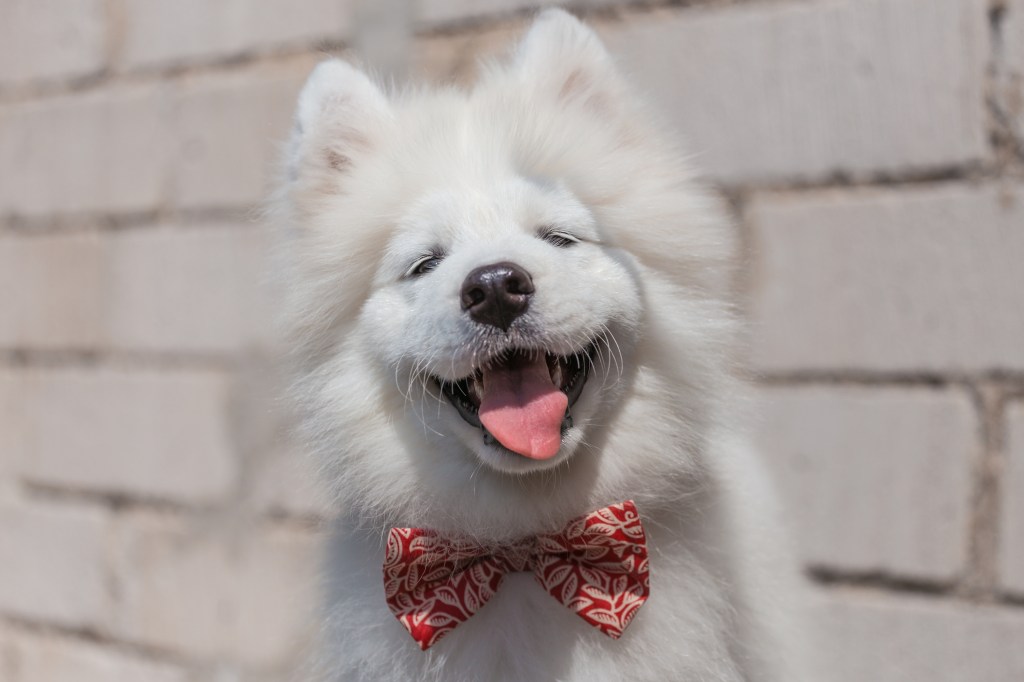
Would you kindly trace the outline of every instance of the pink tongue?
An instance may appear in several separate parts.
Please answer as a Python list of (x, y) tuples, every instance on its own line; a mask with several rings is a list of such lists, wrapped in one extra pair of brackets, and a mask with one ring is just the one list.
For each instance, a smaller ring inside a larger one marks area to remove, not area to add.
[(526, 457), (534, 459), (547, 459), (556, 455), (561, 445), (561, 426), (568, 403), (568, 397), (553, 384), (545, 357), (542, 353), (536, 360), (516, 358), (502, 367), (488, 370), (483, 373), (481, 402), (479, 410), (479, 418), (485, 427), (504, 447)]

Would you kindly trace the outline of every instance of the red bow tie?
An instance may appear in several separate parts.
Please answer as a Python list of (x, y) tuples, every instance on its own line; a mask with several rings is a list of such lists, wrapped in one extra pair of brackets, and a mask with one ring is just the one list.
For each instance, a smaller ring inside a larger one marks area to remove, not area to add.
[(495, 550), (443, 538), (419, 528), (394, 528), (390, 531), (383, 570), (386, 600), (392, 611), (424, 651), (472, 615), (495, 594), (506, 573), (531, 570), (540, 584), (552, 596), (609, 637), (619, 638), (649, 594), (648, 555), (644, 530), (634, 503), (628, 501), (598, 510), (570, 522), (562, 532), (542, 535)]

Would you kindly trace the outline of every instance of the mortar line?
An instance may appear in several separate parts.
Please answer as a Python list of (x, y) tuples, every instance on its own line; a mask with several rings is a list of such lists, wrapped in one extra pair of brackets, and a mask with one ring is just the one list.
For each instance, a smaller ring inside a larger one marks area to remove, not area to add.
[(127, 641), (105, 632), (103, 626), (93, 625), (75, 626), (40, 620), (33, 617), (7, 614), (0, 616), (0, 623), (4, 623), (13, 632), (44, 637), (58, 637), (75, 642), (102, 647), (128, 657), (175, 666), (182, 668), (187, 672), (195, 672), (197, 667), (225, 664), (229, 661), (218, 659), (192, 658), (170, 649), (154, 645)]
[(196, 76), (233, 74), (250, 69), (272, 69), (286, 66), (288, 62), (321, 55), (325, 57), (345, 51), (350, 47), (345, 40), (326, 39), (322, 40), (284, 45), (263, 49), (244, 50), (236, 53), (211, 57), (205, 60), (185, 57), (178, 62), (125, 69), (106, 67), (85, 75), (73, 77), (62, 81), (46, 80), (11, 86), (0, 86), (0, 106), (23, 104), (46, 99), (85, 94), (118, 87), (140, 87), (151, 85), (171, 84)]
[(150, 494), (92, 490), (75, 483), (51, 483), (38, 481), (29, 476), (21, 480), (21, 490), (26, 500), (32, 502), (63, 505), (81, 505), (97, 507), (116, 513), (143, 510), (159, 514), (178, 516), (200, 515), (214, 512), (217, 508), (216, 503), (200, 502), (191, 503), (173, 500)]
[[(566, 0), (558, 6), (586, 20), (596, 19), (610, 23), (627, 22), (633, 18), (666, 9), (676, 11), (707, 10), (764, 5), (791, 5), (819, 3), (823, 4), (829, 0), (644, 0), (628, 1), (618, 4), (592, 6), (584, 0)], [(417, 26), (416, 38), (457, 37), (467, 32), (494, 30), (523, 23), (549, 6), (539, 4), (534, 6), (501, 10), (487, 14), (443, 20)]]
[[(944, 604), (955, 604), (978, 606), (979, 602), (960, 593), (949, 583), (898, 577), (879, 572), (862, 572), (837, 570), (812, 567), (805, 572), (814, 587), (830, 593), (840, 593), (851, 591), (874, 595), (887, 600), (897, 596), (916, 597)], [(1024, 596), (1000, 594), (994, 599), (980, 604), (991, 608), (1019, 609), (1024, 606)]]
[(1001, 592), (998, 595), (998, 603), (1005, 604), (1016, 607), (1024, 607), (1024, 594)]
[(148, 370), (172, 372), (179, 371), (193, 371), (234, 372), (263, 359), (264, 353), (254, 353), (244, 348), (224, 352), (127, 350), (94, 348), (86, 349), (56, 349), (0, 348), (0, 368), (15, 369), (71, 369), (78, 368)]
[(881, 570), (855, 570), (812, 564), (805, 569), (806, 575), (817, 585), (831, 588), (846, 587), (863, 587), (888, 592), (897, 592), (946, 597), (955, 595), (955, 581), (951, 579), (931, 579), (897, 575)]
[(218, 224), (241, 225), (249, 224), (257, 228), (263, 224), (260, 217), (260, 208), (255, 206), (223, 206), (219, 207), (164, 209), (118, 213), (103, 212), (58, 214), (50, 216), (32, 217), (10, 215), (0, 219), (0, 234), (28, 235), (73, 234), (141, 229), (146, 229), (158, 226), (180, 227), (184, 228)]
[(809, 193), (822, 191), (855, 190), (874, 190), (939, 187), (961, 185), (986, 185), (1003, 177), (999, 167), (989, 162), (964, 160), (953, 164), (928, 168), (908, 168), (890, 171), (872, 171), (856, 172), (838, 171), (808, 178), (781, 178), (735, 182), (727, 180), (709, 181), (713, 186), (725, 191), (734, 191), (748, 193)]
[[(115, 518), (122, 518), (126, 515), (141, 512), (177, 518), (185, 521), (209, 518), (221, 512), (242, 509), (247, 501), (228, 496), (212, 502), (193, 502), (174, 500), (157, 495), (123, 491), (119, 492), (92, 490), (72, 483), (48, 483), (29, 479), (21, 481), (21, 491), (26, 501), (35, 503), (91, 507), (111, 512)], [(251, 528), (264, 532), (279, 530), (307, 533), (318, 533), (328, 520), (318, 515), (293, 513), (269, 505), (266, 509), (254, 507), (248, 512), (242, 511), (242, 518), (251, 524)]]
[(949, 388), (965, 389), (978, 382), (997, 383), (1008, 388), (1019, 387), (1024, 389), (1024, 371), (987, 370), (967, 373), (961, 372), (913, 372), (870, 370), (795, 370), (754, 373), (754, 382), (767, 387), (848, 385), (869, 387), (900, 386), (942, 389)]
[(972, 460), (972, 489), (968, 525), (966, 569), (957, 591), (966, 597), (980, 601), (991, 601), (996, 599), (998, 592), (998, 570), (1001, 499), (1001, 474), (1004, 468), (1004, 415), (1005, 395), (1001, 386), (986, 381), (972, 387), (971, 393), (978, 421), (978, 448)]
[(1005, 40), (1004, 29), (1007, 13), (1010, 9), (1006, 0), (990, 0), (988, 11), (991, 52), (986, 70), (984, 104), (989, 120), (988, 130), (989, 144), (995, 162), (1003, 175), (1009, 175), (1015, 171), (1019, 172), (1024, 166), (1024, 131), (1018, 130), (1013, 112), (1007, 110), (1003, 100), (1009, 95), (1003, 89), (1008, 86), (1009, 73), (1005, 50)]

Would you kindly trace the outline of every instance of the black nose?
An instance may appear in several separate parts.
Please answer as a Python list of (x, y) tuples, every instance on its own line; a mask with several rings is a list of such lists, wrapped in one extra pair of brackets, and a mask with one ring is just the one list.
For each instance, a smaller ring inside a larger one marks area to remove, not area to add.
[(474, 321), (508, 330), (513, 321), (527, 310), (530, 297), (534, 292), (534, 288), (531, 275), (518, 265), (507, 261), (475, 268), (464, 280), (461, 291), (461, 302), (463, 310), (467, 311)]

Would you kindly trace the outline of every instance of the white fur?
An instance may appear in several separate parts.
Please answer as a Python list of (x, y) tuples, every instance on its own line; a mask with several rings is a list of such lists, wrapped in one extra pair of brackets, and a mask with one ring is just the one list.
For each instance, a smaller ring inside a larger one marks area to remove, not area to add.
[[(329, 560), (330, 584), (324, 639), (312, 677), (321, 680), (801, 680), (790, 623), (795, 581), (761, 469), (742, 437), (741, 388), (731, 365), (736, 327), (728, 298), (734, 237), (721, 207), (695, 184), (671, 138), (637, 102), (594, 33), (562, 11), (541, 13), (509, 63), (489, 68), (473, 90), (414, 91), (386, 97), (363, 73), (337, 60), (317, 67), (301, 96), (278, 215), (287, 228), (285, 316), (298, 367), (295, 396), (338, 508)], [(557, 528), (579, 514), (626, 499), (636, 500), (651, 539), (652, 596), (620, 641), (610, 640), (554, 601), (525, 574), (512, 575), (484, 609), (424, 654), (388, 610), (381, 591), (382, 540), (391, 526), (419, 526), (493, 543)], [(513, 260), (531, 272), (537, 290), (511, 341), (565, 355), (598, 338), (602, 349), (558, 456), (538, 462), (496, 451), (439, 394), (429, 375), (457, 380), (509, 339), (472, 323), (459, 308), (459, 285), (472, 268), (501, 260)], [(562, 249), (539, 238), (539, 226), (564, 226), (582, 242)], [(411, 263), (433, 248), (446, 253), (438, 269), (418, 277), (405, 276)]]

